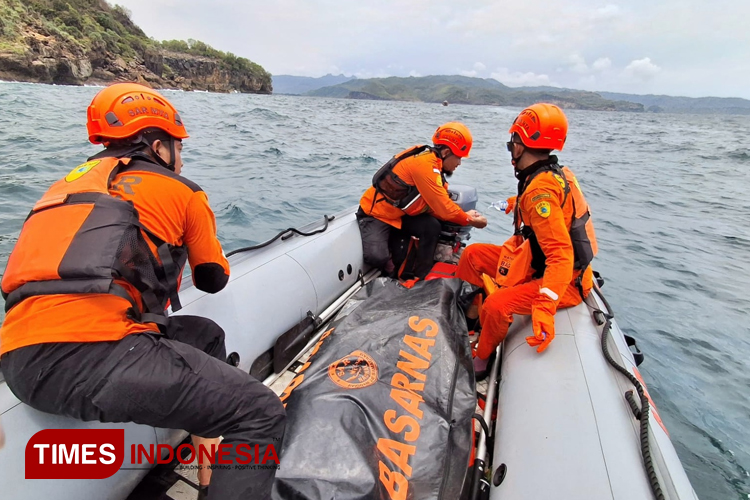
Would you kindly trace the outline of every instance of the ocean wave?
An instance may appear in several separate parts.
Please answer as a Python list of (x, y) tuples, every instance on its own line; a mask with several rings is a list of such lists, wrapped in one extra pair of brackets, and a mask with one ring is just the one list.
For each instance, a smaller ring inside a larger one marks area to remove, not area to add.
[(216, 213), (217, 220), (231, 224), (242, 224), (249, 221), (248, 215), (237, 205), (231, 202), (230, 204), (219, 209)]
[(378, 159), (363, 153), (363, 154), (354, 157), (350, 156), (343, 156), (338, 158), (338, 161), (345, 162), (357, 162), (361, 164), (376, 164), (381, 162)]
[(727, 156), (728, 158), (742, 162), (750, 161), (750, 150), (746, 149), (736, 150), (728, 153)]

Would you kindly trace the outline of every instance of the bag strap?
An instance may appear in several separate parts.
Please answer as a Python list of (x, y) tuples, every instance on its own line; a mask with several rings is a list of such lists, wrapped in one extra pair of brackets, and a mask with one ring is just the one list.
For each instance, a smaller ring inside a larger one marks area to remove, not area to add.
[(157, 248), (157, 253), (160, 260), (164, 276), (162, 277), (167, 288), (169, 295), (170, 304), (173, 312), (179, 311), (182, 307), (178, 294), (178, 280), (181, 273), (181, 266), (176, 263), (170, 250), (170, 245), (166, 242), (158, 237), (143, 225), (139, 221), (139, 226)]

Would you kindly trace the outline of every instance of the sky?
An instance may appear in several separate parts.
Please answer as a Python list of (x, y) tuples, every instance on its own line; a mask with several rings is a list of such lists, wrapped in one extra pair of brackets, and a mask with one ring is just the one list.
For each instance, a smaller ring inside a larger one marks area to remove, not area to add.
[(126, 7), (147, 35), (157, 39), (196, 39), (256, 62), (275, 75), (321, 76), (329, 73), (368, 78), (373, 77), (454, 74), (496, 79), (510, 87), (546, 85), (596, 91), (691, 96), (750, 97), (750, 0), (565, 0), (528, 0), (511, 2), (502, 0), (264, 0), (109, 0)]

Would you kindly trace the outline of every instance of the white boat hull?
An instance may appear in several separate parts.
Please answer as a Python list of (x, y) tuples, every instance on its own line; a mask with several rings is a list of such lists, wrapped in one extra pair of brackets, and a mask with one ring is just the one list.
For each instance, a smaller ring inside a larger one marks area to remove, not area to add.
[[(601, 348), (601, 326), (597, 326), (588, 306), (584, 303), (572, 308), (559, 310), (555, 318), (556, 337), (545, 352), (539, 354), (525, 342), (525, 337), (532, 334), (530, 317), (516, 317), (503, 349), (494, 450), (493, 473), (503, 464), (508, 468), (501, 485), (491, 485), (491, 500), (550, 499), (605, 500), (637, 500), (654, 498), (641, 455), (639, 432), (640, 426), (624, 396), (625, 392), (634, 389), (633, 384), (606, 361)], [(697, 498), (656, 410), (652, 404), (649, 425), (651, 453), (665, 499), (693, 499)], [(637, 372), (635, 361), (617, 324), (613, 320), (608, 346), (613, 359), (633, 373)], [(592, 293), (589, 301), (606, 311), (602, 302)]]

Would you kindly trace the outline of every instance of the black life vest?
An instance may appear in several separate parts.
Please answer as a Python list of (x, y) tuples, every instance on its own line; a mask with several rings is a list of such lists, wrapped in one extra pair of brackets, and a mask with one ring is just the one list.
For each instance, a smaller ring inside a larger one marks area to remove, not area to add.
[[(427, 150), (434, 152), (434, 150), (431, 146), (425, 145), (416, 146), (400, 154), (393, 157), (378, 170), (373, 177), (372, 184), (376, 191), (373, 203), (384, 201), (402, 210), (406, 209), (420, 197), (420, 193), (416, 187), (405, 182), (397, 175), (393, 171), (396, 165), (401, 161), (407, 158), (415, 156)], [(378, 199), (378, 194), (382, 195), (382, 198)]]

